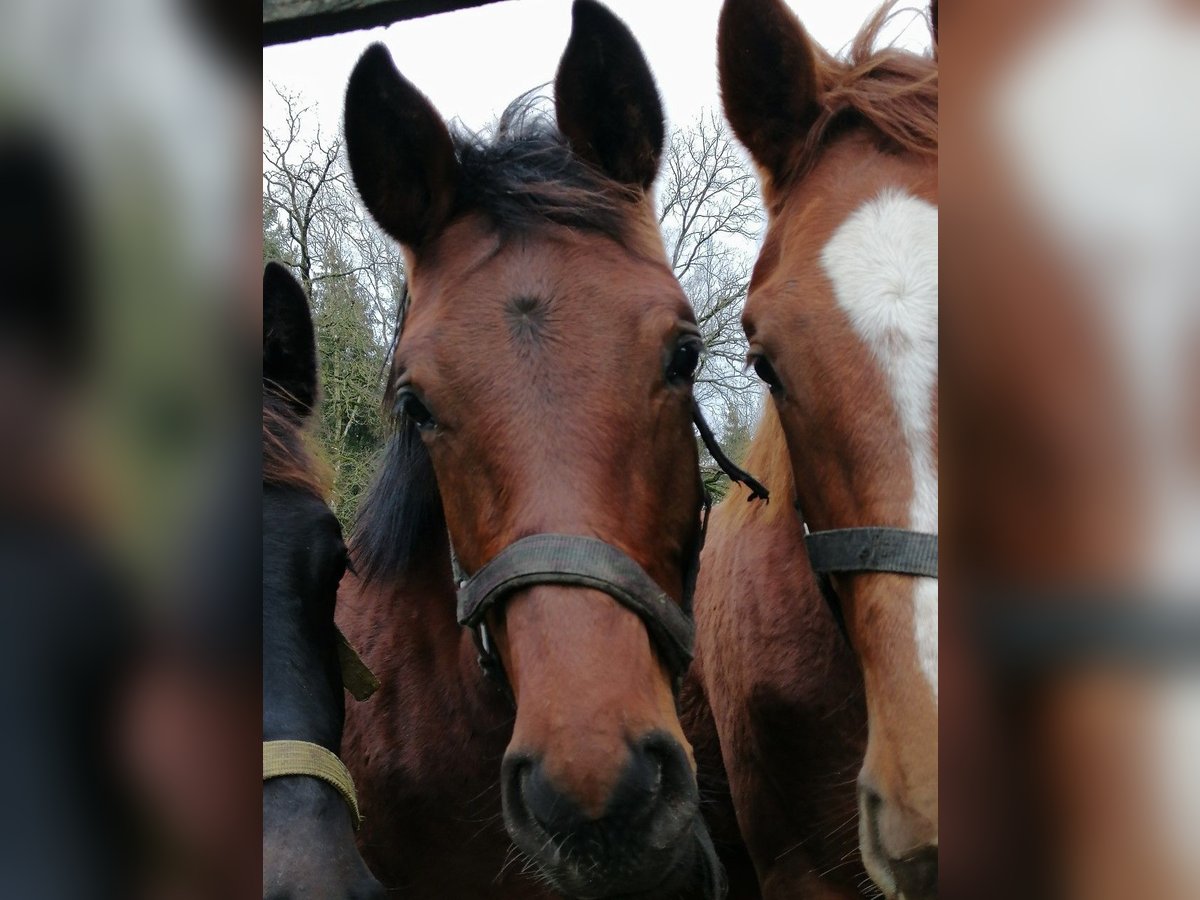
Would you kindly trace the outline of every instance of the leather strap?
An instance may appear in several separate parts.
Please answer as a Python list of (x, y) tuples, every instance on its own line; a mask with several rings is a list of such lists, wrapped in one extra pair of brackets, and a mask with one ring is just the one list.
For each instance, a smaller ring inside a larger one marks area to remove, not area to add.
[(938, 578), (938, 535), (888, 527), (857, 527), (814, 532), (805, 536), (811, 567), (818, 573), (884, 572)]
[(540, 584), (554, 584), (586, 587), (604, 592), (639, 615), (644, 621), (668, 668), (677, 678), (685, 671), (692, 658), (694, 642), (694, 625), (690, 618), (633, 559), (615, 547), (599, 539), (577, 535), (536, 534), (514, 542), (468, 579), (458, 592), (458, 620), (461, 625), (477, 629), (491, 607), (514, 591)]
[(357, 701), (365, 701), (379, 688), (380, 683), (349, 642), (339, 628), (335, 628), (337, 639), (337, 651), (344, 686)]
[(350, 809), (355, 830), (361, 826), (362, 818), (358, 805), (352, 776), (338, 756), (326, 748), (311, 742), (294, 740), (263, 741), (263, 782), (275, 778), (301, 775), (317, 778), (330, 784), (340, 793)]

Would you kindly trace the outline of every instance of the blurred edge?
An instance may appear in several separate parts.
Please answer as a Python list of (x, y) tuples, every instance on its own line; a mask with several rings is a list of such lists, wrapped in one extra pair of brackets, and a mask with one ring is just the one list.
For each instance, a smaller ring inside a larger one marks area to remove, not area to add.
[(1200, 435), (1200, 166), (1200, 20), (1194, 5), (1140, 2), (1019, 2), (957, 3), (940, 10), (938, 53), (942, 72), (941, 338), (943, 550), (943, 612), (942, 806), (947, 842), (941, 850), (941, 888), (949, 897), (1185, 898), (1200, 892), (1195, 836), (1200, 833)]
[(112, 0), (19, 0), (5, 4), (0, 39), (0, 418), (0, 708), (5, 724), (0, 753), (0, 896), (26, 898), (257, 897), (261, 885), (257, 745), (261, 729), (258, 446), (254, 428), (261, 255), (257, 204), (258, 26), (226, 4)]

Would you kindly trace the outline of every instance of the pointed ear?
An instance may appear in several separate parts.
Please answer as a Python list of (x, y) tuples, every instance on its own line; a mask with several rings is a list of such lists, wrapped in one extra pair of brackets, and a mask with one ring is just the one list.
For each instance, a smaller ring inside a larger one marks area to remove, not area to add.
[(453, 210), (459, 170), (451, 138), (443, 120), (431, 103), (397, 70), (387, 49), (379, 43), (371, 45), (362, 55), (350, 77), (345, 100), (344, 129), (347, 154), (353, 179), (365, 205), (379, 224), (401, 243), (414, 250), (444, 228)]
[(318, 379), (315, 337), (308, 300), (299, 284), (283, 265), (273, 262), (266, 264), (263, 277), (263, 385), (279, 389), (282, 397), (299, 420), (311, 415), (316, 400)]
[(930, 15), (930, 22), (932, 37), (933, 54), (935, 59), (937, 58), (938, 42), (938, 0), (931, 0)]
[(758, 164), (776, 178), (785, 173), (789, 162), (819, 114), (819, 95), (813, 46), (798, 19), (781, 0), (725, 0), (719, 19), (718, 46), (719, 79), (724, 110), (734, 132)]
[(664, 140), (664, 115), (654, 79), (638, 44), (625, 24), (595, 0), (575, 0), (572, 11), (572, 31), (555, 78), (557, 124), (575, 153), (601, 169), (615, 181), (645, 189), (650, 187), (656, 177)]

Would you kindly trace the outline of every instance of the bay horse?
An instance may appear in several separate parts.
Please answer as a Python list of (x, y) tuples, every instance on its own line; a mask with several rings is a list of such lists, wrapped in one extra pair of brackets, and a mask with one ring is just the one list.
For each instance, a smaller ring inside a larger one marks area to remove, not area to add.
[(622, 22), (593, 0), (576, 0), (570, 37), (554, 79), (555, 121), (540, 115), (528, 95), (509, 105), (490, 138), (452, 131), (378, 44), (366, 50), (350, 77), (345, 100), (345, 141), (353, 179), (367, 209), (404, 250), (409, 289), (391, 358), (385, 403), (396, 424), (350, 540), (356, 572), (343, 581), (338, 619), (383, 682), (372, 706), (347, 716), (346, 757), (361, 791), (365, 819), (360, 841), (367, 862), (391, 890), (410, 897), (720, 897), (726, 885), (700, 809), (695, 762), (677, 710), (675, 691), (691, 654), (690, 596), (702, 537), (702, 487), (693, 432), (692, 379), (702, 345), (692, 310), (666, 259), (650, 196), (665, 139), (663, 113), (652, 75), (634, 37)]
[(279, 263), (268, 263), (263, 276), (263, 710), (264, 771), (263, 800), (263, 897), (275, 900), (303, 896), (365, 900), (384, 896), (383, 888), (369, 873), (354, 842), (357, 812), (352, 783), (339, 775), (339, 753), (344, 719), (343, 685), (344, 654), (333, 618), (337, 587), (349, 560), (338, 521), (324, 500), (327, 485), (320, 465), (308, 448), (305, 432), (318, 396), (317, 354), (308, 300), (298, 282)]
[[(719, 75), (725, 115), (759, 171), (768, 224), (743, 313), (750, 362), (770, 389), (771, 402), (750, 455), (775, 493), (793, 492), (799, 514), (783, 506), (747, 510), (739, 488), (715, 515), (696, 607), (700, 657), (740, 823), (767, 895), (844, 896), (836, 832), (817, 831), (805, 817), (831, 808), (849, 824), (857, 813), (861, 860), (874, 883), (889, 897), (920, 898), (936, 896), (938, 829), (937, 349), (938, 85), (935, 59), (876, 46), (891, 5), (881, 8), (856, 36), (845, 59), (836, 59), (814, 43), (782, 0), (725, 0), (718, 29)], [(850, 647), (861, 671), (861, 688), (847, 662)], [(861, 768), (854, 780), (852, 758), (861, 753)]]

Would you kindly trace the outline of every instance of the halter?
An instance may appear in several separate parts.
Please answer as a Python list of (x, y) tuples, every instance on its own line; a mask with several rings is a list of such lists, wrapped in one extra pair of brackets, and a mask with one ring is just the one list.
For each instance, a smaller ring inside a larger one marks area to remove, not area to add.
[(794, 505), (805, 532), (805, 540), (811, 567), (816, 574), (821, 592), (844, 638), (850, 643), (849, 633), (842, 608), (831, 578), (831, 574), (866, 573), (889, 573), (938, 578), (938, 535), (891, 527), (853, 527), (810, 532), (797, 498)]
[(351, 774), (337, 755), (323, 746), (311, 742), (294, 740), (263, 741), (263, 782), (274, 778), (301, 775), (318, 778), (333, 786), (343, 798), (350, 809), (355, 830), (361, 826), (362, 819)]
[[(642, 619), (658, 653), (671, 675), (676, 696), (694, 653), (694, 627), (692, 603), (712, 500), (701, 478), (702, 506), (698, 531), (684, 577), (683, 603), (677, 605), (640, 565), (620, 549), (601, 539), (579, 535), (543, 533), (522, 538), (507, 547), (472, 575), (463, 573), (451, 546), (455, 582), (459, 585), (457, 617), (459, 624), (472, 630), (479, 653), (479, 663), (486, 676), (496, 681), (514, 706), (516, 700), (486, 626), (486, 615), (518, 591), (536, 585), (551, 584), (590, 588), (607, 594)], [(721, 450), (705, 420), (698, 403), (693, 401), (693, 421), (717, 465), (734, 481), (748, 485), (751, 499), (769, 499), (769, 493), (761, 484), (729, 460)]]
[[(454, 582), (458, 589), (457, 621), (472, 631), (482, 672), (496, 683), (515, 707), (515, 697), (485, 622), (488, 611), (503, 605), (516, 591), (536, 585), (554, 584), (590, 588), (605, 593), (641, 617), (662, 659), (670, 671), (676, 696), (693, 655), (694, 635), (692, 603), (712, 500), (701, 476), (701, 510), (698, 531), (684, 579), (682, 603), (678, 606), (638, 563), (620, 549), (600, 539), (578, 535), (544, 533), (525, 537), (511, 544), (473, 574), (463, 572), (452, 541), (448, 539)], [(692, 419), (710, 455), (730, 480), (748, 486), (751, 499), (769, 500), (768, 489), (729, 459), (719, 446), (697, 400), (692, 398)], [(407, 281), (403, 285), (389, 359), (397, 349), (412, 298)]]
[[(337, 755), (325, 747), (312, 742), (299, 740), (263, 741), (263, 782), (276, 778), (302, 775), (317, 778), (333, 786), (345, 801), (351, 812), (355, 830), (361, 826), (362, 819), (351, 774)], [(336, 646), (344, 687), (356, 700), (363, 701), (369, 698), (381, 684), (362, 660), (339, 629), (335, 627), (337, 642)]]

